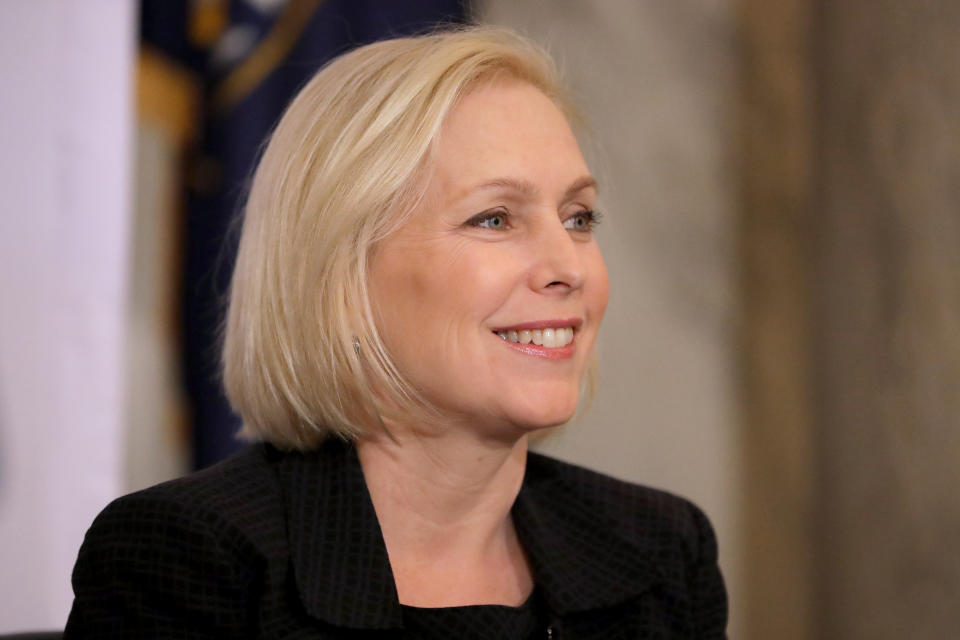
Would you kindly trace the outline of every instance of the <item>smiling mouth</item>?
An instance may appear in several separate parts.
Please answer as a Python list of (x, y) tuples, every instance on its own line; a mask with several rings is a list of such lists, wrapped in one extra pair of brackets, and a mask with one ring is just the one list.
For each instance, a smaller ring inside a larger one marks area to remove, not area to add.
[(574, 329), (571, 325), (563, 327), (558, 327), (538, 329), (505, 330), (497, 331), (496, 334), (505, 341), (522, 345), (533, 345), (548, 348), (561, 348), (570, 344), (574, 337)]

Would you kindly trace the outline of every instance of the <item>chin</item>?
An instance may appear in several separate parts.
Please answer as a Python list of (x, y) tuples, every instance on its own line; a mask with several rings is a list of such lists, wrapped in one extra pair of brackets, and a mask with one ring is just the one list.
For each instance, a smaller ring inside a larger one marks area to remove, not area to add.
[(511, 422), (524, 431), (534, 431), (558, 426), (566, 423), (574, 417), (577, 407), (577, 396), (571, 398), (558, 399), (551, 402), (542, 402), (535, 405), (529, 405), (509, 416)]

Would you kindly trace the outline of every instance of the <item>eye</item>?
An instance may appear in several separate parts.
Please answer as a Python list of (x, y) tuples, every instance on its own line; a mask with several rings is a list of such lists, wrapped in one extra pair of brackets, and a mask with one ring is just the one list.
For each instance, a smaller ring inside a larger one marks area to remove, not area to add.
[(587, 232), (592, 231), (599, 222), (600, 218), (600, 213), (592, 210), (583, 210), (572, 215), (563, 222), (564, 227), (569, 230)]
[(509, 228), (509, 214), (501, 210), (482, 212), (474, 216), (467, 221), (465, 225), (476, 227), (500, 231)]

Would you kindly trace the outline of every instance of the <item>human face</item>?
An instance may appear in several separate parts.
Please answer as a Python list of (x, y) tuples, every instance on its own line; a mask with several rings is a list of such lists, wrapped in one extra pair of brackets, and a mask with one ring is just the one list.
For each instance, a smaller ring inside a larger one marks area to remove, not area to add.
[[(377, 247), (371, 265), (370, 284), (380, 333), (399, 370), (424, 397), (442, 412), (448, 424), (461, 423), (489, 434), (515, 434), (568, 421), (576, 409), (581, 379), (587, 367), (608, 297), (608, 276), (591, 228), (597, 189), (571, 131), (561, 111), (535, 87), (517, 82), (499, 82), (480, 86), (464, 96), (448, 116), (435, 145), (426, 197), (402, 227)], [(563, 346), (512, 342), (528, 336), (523, 331), (570, 334), (573, 341)]]

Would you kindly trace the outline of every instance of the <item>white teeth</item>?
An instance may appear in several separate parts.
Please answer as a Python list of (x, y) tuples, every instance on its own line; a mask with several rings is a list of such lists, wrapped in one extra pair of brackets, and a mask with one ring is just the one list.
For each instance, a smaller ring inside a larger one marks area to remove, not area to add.
[[(548, 328), (542, 329), (542, 334), (543, 346), (550, 348), (558, 346), (556, 342), (556, 333), (554, 329)], [(565, 334), (562, 329), (558, 331), (563, 334)]]
[(573, 341), (574, 331), (572, 327), (559, 327), (557, 328), (551, 328), (527, 330), (516, 330), (498, 331), (497, 335), (503, 339), (514, 343), (527, 344), (531, 343), (549, 348), (557, 348), (565, 346), (569, 344)]

